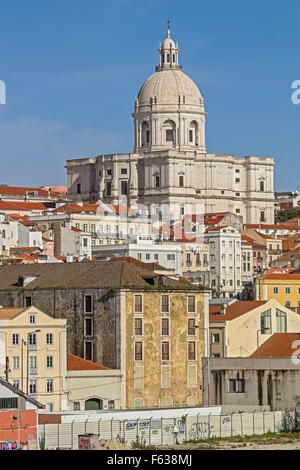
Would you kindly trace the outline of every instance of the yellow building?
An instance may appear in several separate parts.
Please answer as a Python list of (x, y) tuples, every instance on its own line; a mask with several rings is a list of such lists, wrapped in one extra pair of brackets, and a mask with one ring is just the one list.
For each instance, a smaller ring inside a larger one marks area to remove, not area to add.
[(206, 329), (208, 334), (208, 293), (202, 292), (196, 289), (186, 288), (168, 289), (163, 287), (160, 289), (146, 290), (134, 293), (129, 291), (124, 296), (124, 305), (126, 305), (126, 322), (122, 331), (121, 345), (125, 348), (121, 352), (121, 371), (124, 371), (122, 392), (128, 408), (142, 408), (202, 405), (202, 394), (201, 390), (202, 376), (201, 359), (207, 355)]
[(266, 301), (234, 301), (227, 305), (210, 305), (210, 352), (212, 357), (248, 357), (256, 351), (260, 345), (268, 339), (275, 333), (296, 333), (300, 332), (300, 315), (284, 306), (273, 298)]
[(300, 307), (300, 274), (292, 274), (287, 273), (283, 274), (268, 274), (263, 277), (257, 278), (255, 284), (255, 292), (256, 300), (267, 300), (273, 298), (288, 308), (294, 309)]
[(65, 380), (66, 374), (66, 320), (53, 318), (35, 307), (31, 306), (26, 308), (0, 308), (0, 375), (22, 391), (28, 394), (40, 402), (46, 405), (46, 411), (60, 411), (65, 408), (66, 396), (65, 392), (66, 388)]

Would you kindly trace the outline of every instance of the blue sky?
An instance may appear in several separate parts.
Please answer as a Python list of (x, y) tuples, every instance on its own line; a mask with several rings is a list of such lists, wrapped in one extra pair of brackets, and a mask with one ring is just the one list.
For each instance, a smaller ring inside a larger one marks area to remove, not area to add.
[(38, 0), (0, 0), (0, 79), (5, 81), (7, 89), (7, 105), (0, 105), (0, 183), (28, 186), (66, 184), (65, 161), (69, 158), (96, 155), (113, 152), (130, 152), (133, 148), (133, 125), (131, 116), (135, 98), (142, 83), (153, 72), (158, 60), (158, 44), (166, 36), (166, 20), (170, 17), (172, 38), (179, 42), (181, 64), (184, 70), (197, 84), (204, 98), (207, 114), (206, 140), (208, 152), (229, 153), (236, 155), (266, 155), (275, 157), (275, 190), (297, 190), (300, 184), (299, 169), (300, 105), (292, 105), (292, 81), (300, 79), (299, 28), (300, 4), (297, 0), (244, 2), (232, 0), (203, 2), (198, 0), (183, 2), (179, 0), (54, 0), (45, 3)]

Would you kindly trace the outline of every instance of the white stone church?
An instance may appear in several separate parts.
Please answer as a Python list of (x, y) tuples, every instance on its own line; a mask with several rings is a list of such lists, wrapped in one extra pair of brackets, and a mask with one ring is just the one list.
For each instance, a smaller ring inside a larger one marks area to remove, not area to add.
[(134, 153), (101, 155), (94, 158), (84, 158), (68, 160), (66, 165), (68, 176), (68, 194), (71, 200), (94, 201), (100, 200), (118, 205), (120, 195), (127, 195), (129, 205), (143, 204), (147, 206), (156, 205), (167, 205), (171, 213), (175, 218), (174, 209), (179, 214), (195, 213), (200, 206), (207, 213), (230, 211), (243, 217), (244, 223), (274, 223), (274, 194), (273, 179), (274, 159), (269, 157), (253, 156), (236, 156), (225, 154), (212, 154), (206, 152), (205, 133), (206, 114), (203, 97), (193, 80), (183, 72), (178, 59), (178, 44), (171, 39), (169, 27), (167, 37), (159, 47), (159, 64), (152, 75), (143, 84), (135, 101), (134, 111), (132, 115), (134, 122)]

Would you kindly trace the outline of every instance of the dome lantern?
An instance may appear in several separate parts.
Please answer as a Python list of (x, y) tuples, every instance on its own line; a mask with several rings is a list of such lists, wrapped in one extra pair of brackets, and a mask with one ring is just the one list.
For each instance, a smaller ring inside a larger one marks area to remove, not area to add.
[(169, 69), (179, 69), (183, 68), (178, 64), (178, 44), (173, 41), (170, 36), (170, 20), (168, 20), (168, 24), (167, 37), (159, 47), (158, 51), (160, 55), (160, 63), (155, 70), (157, 71)]

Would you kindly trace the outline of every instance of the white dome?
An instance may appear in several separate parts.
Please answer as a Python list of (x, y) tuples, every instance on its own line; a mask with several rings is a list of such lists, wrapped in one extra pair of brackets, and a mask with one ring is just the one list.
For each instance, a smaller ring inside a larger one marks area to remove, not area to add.
[(165, 48), (169, 49), (170, 47), (175, 48), (176, 46), (175, 47), (175, 42), (169, 37), (167, 37), (163, 42), (163, 43), (162, 47)]
[(186, 105), (203, 106), (203, 99), (198, 88), (191, 78), (186, 75), (179, 69), (168, 69), (166, 70), (161, 70), (153, 74), (145, 81), (138, 94), (138, 100), (139, 108), (150, 105), (151, 99), (156, 98), (156, 105), (178, 105), (180, 99), (180, 103)]

